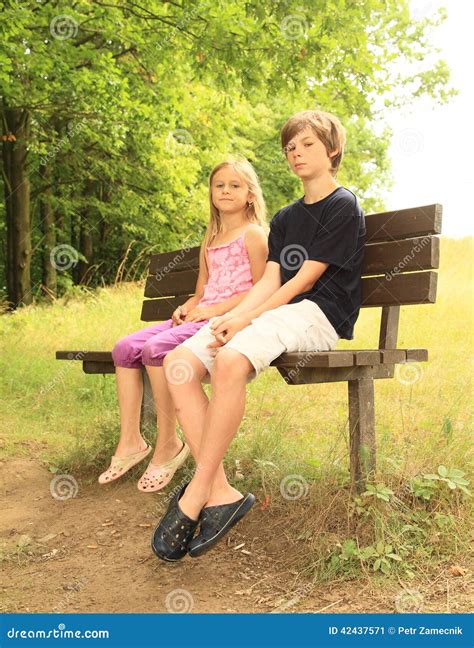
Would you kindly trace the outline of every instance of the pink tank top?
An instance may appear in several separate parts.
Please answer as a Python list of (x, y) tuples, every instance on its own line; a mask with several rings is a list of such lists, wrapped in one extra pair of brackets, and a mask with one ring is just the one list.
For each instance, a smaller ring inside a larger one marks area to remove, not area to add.
[(204, 293), (198, 305), (210, 305), (223, 301), (248, 290), (253, 286), (253, 281), (250, 262), (244, 242), (247, 227), (237, 239), (218, 246), (207, 247), (208, 263), (209, 268), (208, 281), (204, 288)]

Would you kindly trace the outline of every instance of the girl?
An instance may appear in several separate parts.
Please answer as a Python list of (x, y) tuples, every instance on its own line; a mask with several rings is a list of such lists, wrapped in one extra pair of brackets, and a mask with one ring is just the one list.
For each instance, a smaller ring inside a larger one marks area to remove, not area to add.
[(251, 164), (245, 160), (227, 160), (214, 168), (209, 179), (210, 220), (200, 251), (199, 272), (194, 296), (176, 309), (168, 321), (148, 327), (119, 340), (113, 350), (120, 414), (121, 429), (119, 442), (108, 469), (99, 476), (99, 484), (105, 484), (116, 480), (150, 454), (151, 448), (140, 434), (140, 414), (143, 390), (141, 367), (145, 366), (150, 379), (156, 407), (159, 433), (153, 458), (138, 483), (139, 490), (146, 492), (158, 491), (167, 485), (189, 454), (189, 446), (177, 437), (175, 408), (168, 388), (168, 381), (173, 381), (172, 370), (165, 376), (162, 362), (167, 353), (193, 335), (213, 317), (222, 315), (238, 305), (251, 288), (263, 276), (268, 252), (267, 237), (266, 208), (258, 178)]

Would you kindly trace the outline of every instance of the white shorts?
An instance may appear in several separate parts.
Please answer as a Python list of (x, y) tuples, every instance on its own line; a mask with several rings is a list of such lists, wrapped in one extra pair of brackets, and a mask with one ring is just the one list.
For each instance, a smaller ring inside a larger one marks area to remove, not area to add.
[(221, 349), (230, 348), (235, 349), (247, 357), (255, 370), (248, 375), (247, 383), (251, 382), (264, 370), (269, 367), (271, 362), (284, 352), (326, 351), (334, 349), (339, 339), (339, 336), (319, 306), (306, 298), (300, 302), (292, 304), (286, 304), (265, 312), (251, 321), (249, 325), (235, 334), (233, 338), (224, 345), (216, 349), (206, 347), (216, 339), (210, 330), (210, 325), (216, 318), (214, 317), (195, 334), (176, 347), (186, 347), (194, 353), (209, 371), (202, 381), (209, 384), (215, 357)]

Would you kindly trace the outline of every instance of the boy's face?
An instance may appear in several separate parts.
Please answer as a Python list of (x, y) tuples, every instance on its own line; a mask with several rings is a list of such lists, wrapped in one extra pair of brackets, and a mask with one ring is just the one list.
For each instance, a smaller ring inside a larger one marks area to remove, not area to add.
[[(331, 166), (331, 161), (325, 146), (310, 127), (306, 126), (289, 141), (286, 150), (286, 156), (291, 169), (295, 174), (303, 180), (307, 180), (318, 177), (330, 172)], [(334, 150), (333, 154), (337, 153)]]
[(226, 212), (231, 213), (236, 212), (245, 208), (248, 201), (252, 201), (252, 195), (249, 191), (248, 185), (244, 181), (231, 166), (225, 166), (218, 171), (213, 177), (211, 187), (212, 201), (214, 205), (221, 213)]

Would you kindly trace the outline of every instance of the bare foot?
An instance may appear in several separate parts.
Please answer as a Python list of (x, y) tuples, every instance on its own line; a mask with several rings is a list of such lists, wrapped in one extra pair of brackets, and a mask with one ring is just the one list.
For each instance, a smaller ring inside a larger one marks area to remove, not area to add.
[(144, 439), (140, 436), (136, 437), (131, 438), (133, 439), (120, 440), (116, 450), (114, 454), (117, 457), (122, 458), (143, 451), (147, 448), (147, 444)]
[(197, 520), (201, 511), (209, 496), (209, 493), (193, 493), (189, 484), (179, 501), (178, 505), (182, 512), (190, 518), (194, 520)]
[(179, 439), (178, 437), (174, 437), (171, 441), (168, 441), (163, 444), (158, 441), (151, 462), (154, 466), (158, 466), (167, 462), (173, 459), (177, 456), (184, 446), (184, 442)]
[(213, 490), (210, 496), (204, 505), (207, 507), (212, 506), (232, 503), (237, 501), (243, 497), (243, 494), (236, 489), (229, 485), (225, 490)]

